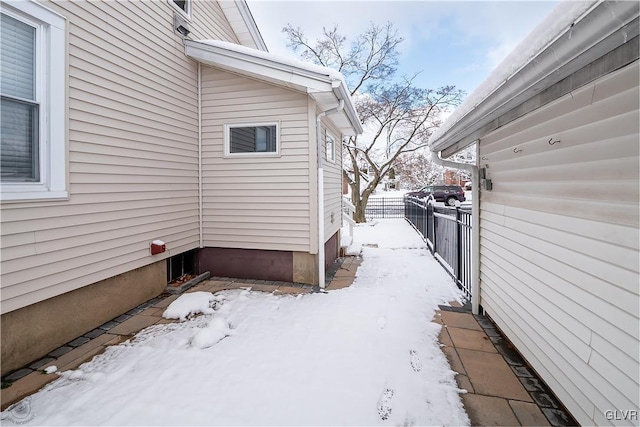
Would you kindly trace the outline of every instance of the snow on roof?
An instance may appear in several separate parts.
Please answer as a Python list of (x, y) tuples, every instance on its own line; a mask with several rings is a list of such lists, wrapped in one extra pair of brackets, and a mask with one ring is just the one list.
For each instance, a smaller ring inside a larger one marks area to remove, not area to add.
[(576, 20), (598, 2), (597, 0), (587, 1), (564, 1), (554, 8), (548, 16), (526, 37), (518, 45), (465, 100), (447, 119), (430, 138), (430, 144), (439, 139), (464, 117), (472, 111), (493, 93), (508, 81), (537, 56), (569, 29)]
[(333, 80), (338, 80), (346, 85), (343, 77), (341, 73), (331, 68), (317, 65), (291, 58), (287, 56), (275, 54), (270, 52), (263, 51), (225, 41), (207, 39), (197, 41), (201, 43), (246, 55), (250, 55), (259, 58), (285, 65), (290, 67), (297, 68), (316, 74), (324, 75)]

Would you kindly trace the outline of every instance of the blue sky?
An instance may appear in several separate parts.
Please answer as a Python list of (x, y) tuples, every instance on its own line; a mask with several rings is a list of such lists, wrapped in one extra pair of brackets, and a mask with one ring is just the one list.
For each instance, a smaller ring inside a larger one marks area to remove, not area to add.
[(274, 53), (296, 57), (286, 45), (287, 41), (281, 29), (289, 23), (296, 27), (301, 27), (311, 40), (321, 33), (323, 26), (331, 27), (336, 23), (340, 31), (348, 37), (359, 34), (372, 22), (379, 24), (391, 21), (405, 40), (400, 46), (401, 51), (399, 73), (409, 75), (421, 72), (416, 81), (417, 86), (425, 88), (436, 88), (449, 83), (471, 93), (521, 40), (535, 28), (559, 2), (555, 1), (341, 1), (290, 1), (246, 0), (270, 51)]

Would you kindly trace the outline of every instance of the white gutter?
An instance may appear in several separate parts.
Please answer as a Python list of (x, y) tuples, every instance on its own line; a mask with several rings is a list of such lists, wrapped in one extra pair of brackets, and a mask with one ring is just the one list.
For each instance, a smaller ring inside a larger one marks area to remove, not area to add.
[[(479, 207), (480, 203), (479, 198), (479, 168), (476, 164), (458, 163), (442, 159), (439, 152), (432, 151), (432, 160), (437, 164), (441, 166), (469, 171), (472, 175), (472, 243), (471, 258), (472, 266), (471, 301), (473, 314), (479, 314), (480, 286), (480, 262), (479, 258), (480, 252), (480, 222)], [(475, 144), (479, 144), (478, 140)]]
[(322, 149), (322, 137), (321, 118), (327, 115), (342, 111), (344, 107), (345, 103), (344, 99), (339, 99), (339, 106), (319, 113), (316, 118), (317, 154), (317, 207), (318, 229), (318, 274), (319, 288), (325, 289), (325, 241), (324, 236), (325, 232), (324, 207), (324, 175)]
[(201, 80), (202, 76), (201, 69), (201, 63), (198, 61), (197, 74), (198, 107), (198, 187), (199, 209), (199, 248), (204, 248), (203, 241), (203, 185), (202, 152), (202, 84)]

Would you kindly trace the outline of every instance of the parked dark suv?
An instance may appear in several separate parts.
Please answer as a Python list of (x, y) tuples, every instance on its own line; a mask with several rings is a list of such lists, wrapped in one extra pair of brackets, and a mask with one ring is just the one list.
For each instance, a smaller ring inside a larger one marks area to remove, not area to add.
[(406, 193), (405, 196), (420, 198), (425, 198), (432, 194), (437, 202), (444, 202), (449, 206), (455, 206), (456, 201), (464, 202), (465, 200), (464, 190), (460, 186), (442, 185), (429, 185), (417, 191)]

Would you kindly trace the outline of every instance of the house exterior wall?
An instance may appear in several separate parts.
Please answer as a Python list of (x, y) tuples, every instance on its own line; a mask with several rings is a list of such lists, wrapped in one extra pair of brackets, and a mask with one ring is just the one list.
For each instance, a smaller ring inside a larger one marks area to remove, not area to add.
[[(324, 242), (328, 243), (331, 239), (339, 241), (339, 235), (342, 218), (342, 133), (337, 129), (325, 118), (322, 128), (323, 135), (322, 142), (323, 146), (322, 151), (324, 155), (323, 159), (324, 177)], [(325, 256), (325, 264), (327, 267), (333, 263), (339, 254), (339, 243), (336, 245), (333, 241), (328, 246)], [(334, 141), (335, 158), (333, 162), (327, 159), (326, 152), (326, 137), (327, 131)]]
[[(68, 70), (68, 181), (69, 199), (43, 202), (2, 203), (2, 314), (154, 262), (198, 246), (197, 63), (185, 56), (181, 39), (172, 32), (174, 7), (167, 1), (149, 2), (61, 1), (43, 3), (67, 18), (68, 40), (67, 54)], [(193, 2), (193, 9), (190, 27), (195, 37), (216, 37), (235, 42), (235, 37), (217, 2)], [(148, 242), (158, 238), (166, 241), (168, 252), (151, 257)]]
[[(207, 66), (202, 66), (202, 115), (203, 215), (203, 242), (206, 247), (310, 252), (311, 221), (310, 200), (312, 184), (310, 162), (308, 99), (306, 94), (264, 83)], [(278, 156), (256, 156), (224, 157), (224, 125), (229, 124), (250, 124), (280, 122), (280, 151)]]
[(639, 218), (639, 185), (638, 60), (596, 80), (482, 137), (479, 148), (480, 166), (485, 168), (494, 188), (490, 191), (482, 191), (480, 205), (481, 285), (480, 304), (582, 425), (634, 424), (634, 420), (607, 420), (607, 410), (637, 410), (639, 398)]

